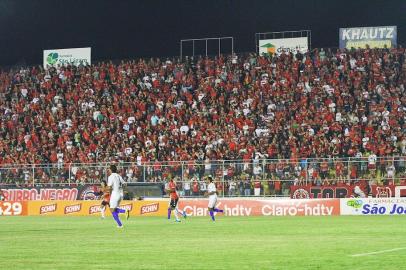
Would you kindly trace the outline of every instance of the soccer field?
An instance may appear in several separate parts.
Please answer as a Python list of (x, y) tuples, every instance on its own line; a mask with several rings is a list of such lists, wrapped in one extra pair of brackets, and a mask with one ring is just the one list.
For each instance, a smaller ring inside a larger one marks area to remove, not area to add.
[(0, 217), (0, 269), (405, 269), (406, 253), (406, 216), (354, 216), (324, 217), (230, 217), (218, 216), (215, 223), (210, 221), (209, 217), (191, 217), (179, 223), (162, 218), (145, 217), (132, 218), (125, 223), (125, 229), (117, 229), (111, 217), (104, 220), (94, 217)]

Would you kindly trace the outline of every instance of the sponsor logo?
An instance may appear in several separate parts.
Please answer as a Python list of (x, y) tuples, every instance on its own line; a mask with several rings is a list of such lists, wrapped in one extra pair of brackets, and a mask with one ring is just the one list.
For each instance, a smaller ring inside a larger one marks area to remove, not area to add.
[[(252, 208), (237, 204), (235, 207), (230, 207), (226, 205), (223, 206), (224, 215), (229, 216), (250, 216), (252, 211)], [(188, 205), (184, 206), (183, 211), (185, 211), (188, 216), (208, 216), (209, 214), (207, 207), (200, 206), (196, 205)], [(220, 202), (216, 207), (220, 207)], [(213, 214), (217, 215), (217, 212)]]
[(45, 205), (40, 207), (40, 214), (44, 214), (52, 212), (55, 212), (57, 208), (57, 204), (51, 204), (49, 205)]
[(362, 214), (369, 215), (382, 215), (386, 214), (393, 215), (402, 215), (406, 214), (406, 206), (405, 204), (401, 202), (402, 203), (384, 202), (386, 203), (365, 203), (362, 208)]
[(342, 32), (342, 40), (364, 40), (385, 39), (390, 39), (394, 38), (395, 28), (393, 27), (368, 27), (366, 28), (351, 28), (343, 29)]
[(298, 189), (296, 190), (295, 190), (292, 196), (293, 199), (309, 199), (310, 197), (309, 193), (307, 193), (309, 192), (303, 189)]
[(363, 201), (361, 200), (350, 200), (347, 202), (347, 206), (349, 206), (355, 208), (357, 210), (361, 208), (363, 204)]
[(127, 204), (119, 206), (119, 208), (130, 211), (132, 211), (133, 205), (131, 204)]
[(58, 53), (54, 52), (52, 52), (48, 54), (47, 59), (46, 59), (48, 64), (53, 65), (57, 62), (58, 58)]
[(262, 215), (267, 216), (294, 216), (298, 215), (311, 216), (326, 216), (333, 215), (334, 211), (334, 206), (325, 205), (321, 203), (314, 204), (310, 204), (304, 203), (306, 204), (292, 205), (266, 205), (262, 207)]
[(101, 206), (99, 205), (93, 205), (95, 206), (91, 206), (89, 209), (89, 214), (93, 214), (100, 213), (101, 211)]
[(397, 26), (381, 26), (379, 27), (366, 27), (344, 28), (340, 28), (339, 40), (339, 44), (340, 48), (352, 48), (350, 47), (359, 48), (365, 48), (367, 45), (372, 48), (380, 48), (396, 46), (397, 42)]
[(152, 203), (154, 204), (150, 204), (142, 206), (140, 212), (141, 215), (149, 213), (158, 212), (159, 208), (159, 203)]
[(267, 53), (270, 54), (275, 54), (275, 45), (272, 44), (272, 43), (269, 43), (262, 45), (261, 48), (266, 48)]
[(66, 206), (64, 212), (66, 214), (72, 214), (70, 213), (80, 212), (82, 204), (78, 204), (74, 205)]

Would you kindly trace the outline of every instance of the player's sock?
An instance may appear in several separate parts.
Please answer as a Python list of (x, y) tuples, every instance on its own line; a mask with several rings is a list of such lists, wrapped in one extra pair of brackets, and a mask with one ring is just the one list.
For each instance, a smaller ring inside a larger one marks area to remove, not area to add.
[(122, 225), (122, 223), (121, 222), (117, 211), (113, 211), (112, 214), (112, 215), (114, 219), (120, 228)]
[(213, 221), (215, 221), (214, 212), (213, 211), (209, 211), (211, 217)]
[(179, 214), (184, 217), (186, 217), (186, 215), (185, 211), (182, 211), (177, 208), (175, 208), (175, 211)]
[(172, 209), (168, 208), (168, 219), (170, 219), (171, 215), (171, 210)]
[(214, 208), (214, 212), (218, 212), (223, 213), (223, 210), (216, 208)]
[(187, 216), (185, 211), (180, 211), (180, 210), (176, 208), (176, 209), (180, 215), (181, 214), (185, 219)]
[(103, 207), (105, 206), (101, 207), (101, 212), (100, 210), (101, 214), (101, 216), (104, 220), (105, 216), (105, 207)]
[(116, 208), (117, 212), (120, 213), (125, 213), (126, 211), (126, 210), (118, 208)]
[(179, 220), (178, 215), (176, 210), (175, 208), (174, 215), (176, 220), (178, 221)]

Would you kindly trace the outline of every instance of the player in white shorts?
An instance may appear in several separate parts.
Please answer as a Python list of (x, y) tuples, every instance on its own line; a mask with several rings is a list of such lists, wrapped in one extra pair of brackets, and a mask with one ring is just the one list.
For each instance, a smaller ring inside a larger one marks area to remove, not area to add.
[(116, 221), (119, 228), (122, 228), (123, 226), (120, 220), (119, 215), (121, 213), (126, 213), (127, 220), (129, 217), (129, 211), (124, 210), (119, 208), (119, 205), (123, 197), (123, 186), (125, 183), (122, 177), (117, 173), (117, 169), (116, 165), (112, 164), (109, 169), (108, 172), (110, 174), (108, 178), (108, 187), (110, 187), (110, 195), (111, 193), (109, 205), (112, 215), (115, 221)]
[(209, 197), (209, 201), (208, 206), (209, 213), (213, 221), (215, 221), (214, 212), (218, 212), (222, 213), (223, 211), (223, 210), (216, 208), (217, 200), (217, 191), (214, 181), (213, 183), (213, 179), (210, 175), (208, 178), (209, 185), (208, 183), (207, 191), (205, 195)]

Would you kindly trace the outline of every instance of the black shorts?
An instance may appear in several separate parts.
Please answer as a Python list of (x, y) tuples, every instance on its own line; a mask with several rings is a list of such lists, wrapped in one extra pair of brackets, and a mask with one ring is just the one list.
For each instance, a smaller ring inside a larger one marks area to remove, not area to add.
[(171, 199), (170, 204), (170, 206), (172, 209), (176, 208), (179, 198), (175, 199)]
[(109, 205), (109, 202), (104, 200), (103, 200), (101, 204), (103, 206)]

